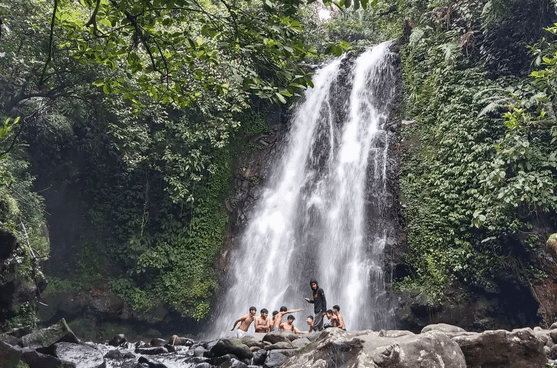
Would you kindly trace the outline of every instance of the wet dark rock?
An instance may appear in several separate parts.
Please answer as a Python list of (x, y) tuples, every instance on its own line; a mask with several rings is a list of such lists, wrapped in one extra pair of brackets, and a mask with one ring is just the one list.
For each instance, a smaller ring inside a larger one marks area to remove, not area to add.
[(252, 360), (253, 364), (258, 365), (263, 365), (267, 356), (267, 351), (263, 349), (261, 349), (256, 352), (255, 351)]
[(142, 364), (146, 364), (149, 368), (166, 368), (168, 367), (164, 364), (152, 359), (149, 359), (145, 357), (140, 357), (138, 360), (138, 362)]
[(150, 345), (156, 347), (160, 347), (166, 345), (166, 340), (159, 338), (155, 338), (151, 340)]
[(275, 344), (279, 342), (290, 342), (290, 339), (288, 335), (284, 333), (280, 332), (272, 332), (267, 334), (263, 337), (263, 341), (266, 341), (272, 344)]
[(529, 328), (510, 331), (503, 330), (487, 331), (481, 333), (469, 333), (458, 336), (452, 338), (460, 347), (466, 358), (466, 363), (468, 368), (492, 367), (499, 367), (516, 368), (529, 367), (533, 368), (538, 367), (542, 368), (545, 366), (546, 358), (543, 347), (544, 343), (539, 339), (534, 336), (533, 331)]
[(211, 348), (210, 353), (213, 356), (222, 356), (226, 354), (233, 354), (241, 359), (245, 358), (250, 359), (252, 358), (253, 354), (247, 345), (244, 344), (241, 339), (237, 338), (233, 338), (231, 339), (221, 339)]
[(124, 358), (124, 354), (122, 351), (115, 349), (108, 352), (103, 356), (105, 359), (118, 360), (123, 360)]
[(105, 368), (105, 362), (101, 352), (89, 346), (82, 344), (69, 343), (65, 342), (62, 342), (54, 344), (54, 356), (64, 361), (70, 362), (75, 364), (76, 368)]
[(0, 362), (5, 365), (5, 368), (16, 368), (20, 360), (22, 353), (21, 349), (13, 346), (1, 340), (0, 341)]
[(35, 331), (21, 338), (21, 343), (23, 347), (35, 348), (48, 347), (57, 342), (64, 342), (79, 343), (79, 339), (75, 335), (69, 327), (64, 319), (61, 319), (58, 323), (46, 328)]
[(163, 354), (168, 353), (168, 350), (164, 347), (136, 347), (135, 352), (139, 354), (152, 355)]
[(193, 355), (197, 357), (201, 357), (205, 356), (208, 351), (209, 350), (207, 350), (201, 346), (199, 346), (193, 349)]
[(266, 368), (274, 368), (279, 367), (286, 361), (287, 357), (287, 356), (283, 354), (283, 353), (276, 350), (271, 350), (273, 351), (269, 351), (264, 362), (263, 367)]
[(51, 355), (43, 354), (31, 349), (24, 349), (22, 353), (21, 360), (29, 366), (29, 368), (77, 368), (75, 364), (71, 362), (67, 362), (55, 357)]
[(211, 359), (212, 358), (200, 357), (194, 357), (186, 359), (186, 362), (196, 364), (203, 363), (205, 362), (210, 363)]
[(212, 365), (218, 366), (234, 358), (235, 360), (238, 357), (233, 354), (227, 354), (225, 355), (219, 356), (211, 358), (209, 362)]
[(248, 366), (247, 364), (243, 362), (238, 360), (238, 359), (233, 358), (219, 365), (219, 368), (248, 368)]
[(114, 346), (119, 346), (127, 342), (127, 339), (125, 335), (123, 334), (119, 334), (115, 336), (108, 342), (109, 345)]
[(544, 353), (551, 359), (557, 359), (557, 345), (552, 346), (554, 347), (548, 348), (549, 350), (547, 353), (545, 350), (544, 348)]
[(175, 346), (174, 345), (166, 344), (165, 343), (164, 348), (166, 348), (168, 352), (176, 352), (177, 350)]
[(198, 364), (194, 367), (197, 368), (212, 368), (210, 363), (205, 362), (203, 362)]

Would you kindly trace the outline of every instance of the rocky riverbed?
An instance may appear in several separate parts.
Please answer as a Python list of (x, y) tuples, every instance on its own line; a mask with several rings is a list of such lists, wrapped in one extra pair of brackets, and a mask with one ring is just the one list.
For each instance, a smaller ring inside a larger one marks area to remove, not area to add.
[(325, 367), (413, 368), (417, 367), (430, 368), (486, 368), (490, 367), (529, 368), (539, 368), (557, 366), (557, 322), (550, 329), (534, 328), (524, 328), (511, 331), (503, 330), (490, 330), (482, 332), (468, 332), (456, 326), (442, 324), (428, 325), (418, 334), (402, 330), (345, 332), (334, 327), (321, 332), (296, 334), (276, 332), (265, 334), (251, 333), (241, 337), (223, 338), (210, 341), (196, 341), (190, 338), (174, 336), (169, 340), (155, 339), (149, 342), (129, 342), (124, 335), (118, 335), (106, 343), (80, 342), (64, 320), (48, 328), (25, 334), (20, 331), (0, 335), (0, 368), (230, 368), (302, 368)]

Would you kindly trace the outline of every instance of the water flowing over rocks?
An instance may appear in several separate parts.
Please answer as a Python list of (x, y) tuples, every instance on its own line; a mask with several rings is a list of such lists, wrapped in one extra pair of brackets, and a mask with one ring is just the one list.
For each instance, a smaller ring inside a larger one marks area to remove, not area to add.
[(133, 343), (125, 341), (125, 337), (118, 336), (119, 346), (78, 341), (64, 342), (71, 330), (59, 335), (59, 341), (52, 338), (30, 345), (28, 341), (37, 341), (37, 336), (53, 336), (52, 332), (66, 323), (62, 321), (56, 325), (19, 338), (8, 334), (0, 334), (0, 368), (7, 368), (231, 368), (310, 368), (331, 368), (335, 367), (352, 368), (492, 368), (496, 367), (517, 368), (536, 368), (557, 367), (554, 360), (557, 356), (557, 325), (553, 329), (527, 328), (512, 330), (489, 330), (482, 332), (468, 332), (456, 326), (442, 324), (428, 325), (418, 334), (405, 330), (392, 330), (347, 332), (336, 328), (329, 328), (317, 333), (305, 333), (275, 332), (266, 334), (250, 333), (240, 337), (222, 338), (209, 341), (199, 341), (175, 335), (161, 346), (162, 341), (153, 338), (150, 343), (141, 342)]

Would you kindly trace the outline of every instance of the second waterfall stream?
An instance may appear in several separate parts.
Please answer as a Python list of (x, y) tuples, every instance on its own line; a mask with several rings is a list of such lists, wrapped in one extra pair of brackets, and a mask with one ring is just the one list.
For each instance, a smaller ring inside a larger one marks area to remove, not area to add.
[(238, 248), (233, 251), (229, 272), (229, 282), (218, 303), (210, 334), (220, 336), (231, 329), (233, 322), (253, 305), (259, 310), (266, 307), (270, 314), (284, 305), (289, 309), (304, 308), (303, 312), (295, 314), (295, 325), (301, 330), (306, 330), (305, 317), (313, 313), (313, 305), (305, 302), (303, 297), (311, 297), (309, 280), (315, 277), (325, 292), (328, 310), (337, 303), (340, 307), (348, 330), (378, 329), (392, 327), (383, 271), (383, 249), (394, 233), (387, 214), (393, 200), (387, 179), (388, 171), (389, 134), (386, 125), (396, 92), (396, 56), (390, 43), (383, 43), (369, 49), (356, 58), (340, 57), (318, 70), (313, 77), (314, 88), (308, 89), (296, 108), (284, 147), (260, 199), (252, 212)]

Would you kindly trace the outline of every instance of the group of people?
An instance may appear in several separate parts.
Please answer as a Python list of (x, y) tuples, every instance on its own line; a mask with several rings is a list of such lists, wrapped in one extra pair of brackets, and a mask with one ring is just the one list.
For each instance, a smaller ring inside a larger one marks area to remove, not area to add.
[[(267, 333), (277, 331), (290, 331), (297, 334), (300, 332), (293, 324), (295, 318), (291, 313), (301, 312), (303, 309), (288, 310), (286, 306), (282, 306), (279, 311), (274, 311), (271, 319), (269, 318), (267, 309), (263, 308), (259, 317), (255, 317), (257, 309), (253, 306), (249, 308), (249, 313), (239, 318), (234, 322), (232, 330), (239, 324), (238, 329), (242, 331), (247, 332), (250, 325), (254, 321), (255, 332)], [(309, 332), (320, 331), (324, 328), (331, 327), (335, 327), (346, 330), (344, 320), (340, 312), (340, 308), (337, 304), (331, 309), (327, 310), (326, 305), (326, 299), (323, 289), (319, 287), (318, 283), (314, 278), (309, 282), (312, 290), (312, 298), (305, 298), (306, 302), (314, 304), (314, 316), (308, 316), (306, 320), (309, 327)], [(329, 321), (329, 325), (324, 325), (324, 319), (325, 315)], [(287, 319), (283, 323), (283, 316), (288, 315)]]

